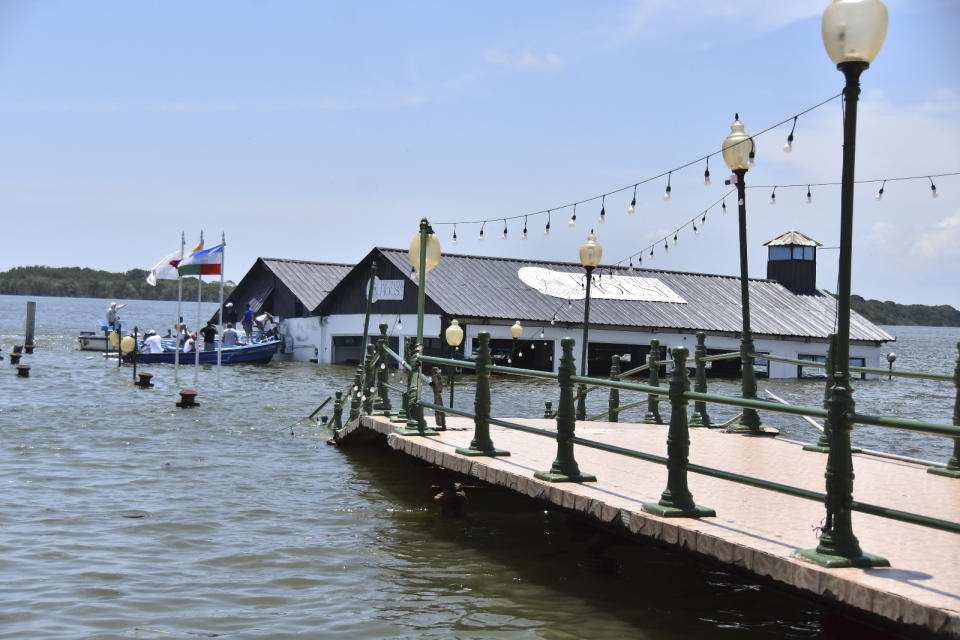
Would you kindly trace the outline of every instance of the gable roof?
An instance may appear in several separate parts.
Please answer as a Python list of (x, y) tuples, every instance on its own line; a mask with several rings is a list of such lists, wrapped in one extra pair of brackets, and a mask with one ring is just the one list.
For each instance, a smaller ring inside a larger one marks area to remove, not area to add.
[(353, 267), (353, 265), (299, 260), (268, 258), (259, 258), (260, 262), (276, 276), (300, 301), (306, 309), (314, 309)]
[[(552, 318), (561, 323), (582, 324), (585, 300), (559, 298), (544, 294), (521, 281), (517, 271), (523, 267), (539, 267), (553, 271), (583, 276), (584, 270), (580, 264), (465, 255), (445, 254), (428, 276), (425, 294), (449, 316), (529, 321), (533, 323), (549, 322)], [(594, 272), (594, 282), (599, 283), (611, 275), (653, 279), (676, 293), (686, 303), (596, 298), (592, 294), (590, 304), (590, 324), (614, 327), (690, 330), (740, 333), (742, 328), (740, 277), (619, 267), (599, 266)], [(751, 327), (754, 335), (824, 338), (835, 330), (836, 299), (823, 290), (810, 294), (796, 294), (774, 280), (750, 279)], [(851, 312), (850, 340), (873, 341), (893, 341), (893, 337), (858, 314)], [(410, 274), (411, 268), (406, 249), (376, 248), (373, 253), (379, 253), (404, 273)]]
[(791, 230), (779, 236), (764, 243), (764, 246), (813, 246), (815, 247), (822, 246), (822, 244), (803, 234), (795, 230)]

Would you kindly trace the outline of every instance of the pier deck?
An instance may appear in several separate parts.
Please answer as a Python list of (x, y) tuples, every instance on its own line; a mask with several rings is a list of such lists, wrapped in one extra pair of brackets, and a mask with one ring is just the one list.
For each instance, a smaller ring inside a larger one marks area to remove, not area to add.
[[(876, 569), (828, 569), (790, 557), (794, 551), (817, 546), (814, 528), (821, 525), (826, 511), (821, 503), (691, 473), (687, 479), (696, 504), (714, 508), (718, 516), (704, 519), (662, 518), (642, 511), (641, 504), (658, 501), (667, 481), (666, 467), (581, 446), (574, 448), (581, 471), (597, 475), (596, 483), (550, 483), (533, 478), (534, 471), (548, 470), (556, 456), (556, 442), (542, 436), (491, 426), (493, 444), (512, 453), (508, 458), (468, 457), (455, 453), (455, 447), (468, 447), (473, 434), (473, 420), (447, 415), (448, 430), (431, 437), (394, 435), (395, 424), (382, 417), (364, 416), (343, 430), (341, 440), (346, 445), (357, 430), (372, 430), (386, 435), (389, 446), (409, 455), (481, 481), (580, 512), (599, 521), (614, 524), (635, 535), (654, 539), (781, 582), (827, 600), (835, 600), (893, 621), (913, 625), (950, 637), (960, 638), (960, 535), (854, 512), (853, 525), (863, 551), (888, 558), (892, 567)], [(751, 438), (702, 428), (690, 430), (690, 462), (812, 490), (823, 492), (826, 455), (802, 450), (801, 443), (775, 438)], [(960, 480), (931, 475), (919, 465), (856, 454), (854, 496), (856, 500), (952, 521), (960, 521)], [(666, 455), (666, 425), (592, 422), (576, 424), (578, 436), (658, 455)], [(548, 419), (508, 419), (513, 422), (555, 430), (556, 422)]]

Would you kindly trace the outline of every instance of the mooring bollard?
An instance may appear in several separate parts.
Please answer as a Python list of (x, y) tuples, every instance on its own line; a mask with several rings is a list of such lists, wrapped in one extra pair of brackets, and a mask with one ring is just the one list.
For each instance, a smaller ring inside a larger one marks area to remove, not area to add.
[[(620, 401), (619, 390), (615, 388), (611, 388), (609, 392), (608, 410), (609, 408), (608, 420), (615, 423), (618, 422), (619, 414), (618, 410)], [(613, 354), (611, 358), (610, 380), (615, 381), (619, 380), (620, 368), (620, 355)]]
[(337, 391), (335, 394), (335, 399), (331, 426), (335, 433), (343, 428), (342, 420), (343, 404), (343, 395), (341, 391)]
[(543, 418), (551, 419), (553, 417), (552, 406), (552, 401), (545, 401), (545, 408)]
[(17, 375), (20, 377), (29, 377), (30, 365), (22, 364), (17, 366)]
[(662, 517), (688, 517), (695, 518), (715, 516), (715, 511), (707, 507), (700, 506), (695, 503), (687, 483), (687, 469), (690, 443), (687, 416), (689, 401), (684, 395), (690, 388), (689, 378), (686, 366), (686, 361), (689, 351), (687, 347), (679, 346), (673, 348), (674, 368), (669, 380), (669, 395), (671, 406), (671, 414), (667, 442), (668, 459), (667, 463), (668, 475), (668, 482), (659, 502), (642, 504), (644, 510)]
[(11, 364), (16, 365), (19, 363), (21, 358), (21, 354), (17, 352), (13, 352), (9, 354), (9, 356)]
[[(706, 357), (705, 336), (704, 332), (698, 331), (696, 335), (697, 339), (697, 344), (695, 352), (696, 374), (694, 390), (699, 393), (707, 393), (706, 372), (705, 374), (706, 364), (704, 358)], [(692, 418), (690, 422), (690, 427), (710, 427), (711, 423), (706, 408), (706, 402), (698, 400), (694, 405), (694, 410)]]
[(23, 350), (23, 345), (21, 344), (15, 344), (13, 347), (12, 353), (21, 354)]
[[(946, 468), (928, 468), (928, 473), (956, 478), (960, 477), (960, 438), (953, 438), (954, 443), (952, 455), (949, 460)], [(957, 343), (958, 355), (957, 364), (954, 373), (954, 381), (956, 392), (953, 419), (953, 426), (960, 426), (960, 342)]]
[(200, 405), (195, 401), (197, 394), (196, 390), (184, 389), (179, 392), (182, 401), (176, 403), (176, 406), (182, 408), (198, 407)]
[(34, 348), (35, 350), (35, 345), (31, 343), (29, 343), (24, 345), (24, 350), (26, 354), (33, 354)]
[(581, 472), (574, 457), (573, 444), (570, 440), (575, 436), (575, 419), (574, 390), (571, 378), (575, 372), (575, 360), (573, 354), (575, 342), (573, 338), (567, 337), (561, 340), (562, 354), (558, 374), (560, 392), (557, 416), (557, 455), (549, 471), (538, 471), (533, 474), (536, 478), (552, 482), (575, 482), (596, 481), (596, 476)]
[(490, 358), (489, 345), (490, 333), (482, 330), (477, 336), (479, 345), (476, 360), (475, 430), (474, 436), (468, 448), (457, 448), (455, 452), (469, 456), (510, 456), (509, 451), (495, 448), (490, 435), (489, 427), (490, 407), (489, 367)]
[[(648, 384), (651, 386), (659, 386), (659, 363), (660, 345), (658, 339), (651, 339), (649, 348), (650, 348), (648, 356), (649, 372)], [(648, 394), (648, 409), (644, 417), (644, 422), (648, 424), (663, 424), (662, 418), (659, 411), (659, 396), (655, 394)]]
[(149, 388), (154, 386), (152, 380), (153, 374), (146, 372), (141, 372), (138, 374), (139, 378), (135, 383), (137, 387), (144, 388)]

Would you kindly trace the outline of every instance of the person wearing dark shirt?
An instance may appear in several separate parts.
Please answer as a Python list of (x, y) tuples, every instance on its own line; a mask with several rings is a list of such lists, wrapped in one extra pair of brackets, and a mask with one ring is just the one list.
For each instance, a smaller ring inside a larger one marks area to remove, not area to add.
[(217, 328), (212, 322), (209, 322), (200, 332), (204, 340), (204, 351), (211, 351), (214, 349), (215, 339), (218, 333)]
[(233, 303), (229, 302), (224, 306), (223, 313), (223, 321), (224, 325), (232, 323), (236, 323), (236, 311), (234, 307)]

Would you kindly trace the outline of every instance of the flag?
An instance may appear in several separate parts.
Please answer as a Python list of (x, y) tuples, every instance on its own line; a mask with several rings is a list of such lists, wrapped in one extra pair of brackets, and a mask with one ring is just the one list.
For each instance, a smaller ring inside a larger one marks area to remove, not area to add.
[[(201, 238), (200, 242), (186, 255), (188, 256), (201, 250), (202, 250), (204, 242)], [(170, 260), (170, 264), (174, 267), (178, 267), (179, 263), (183, 258), (178, 255), (176, 259)]]
[(180, 275), (220, 275), (222, 266), (223, 256), (223, 244), (207, 249), (195, 251), (180, 261), (177, 268)]
[(152, 268), (146, 279), (147, 283), (152, 286), (156, 286), (157, 280), (175, 280), (179, 277), (176, 266), (181, 259), (181, 252), (178, 250), (165, 257)]

